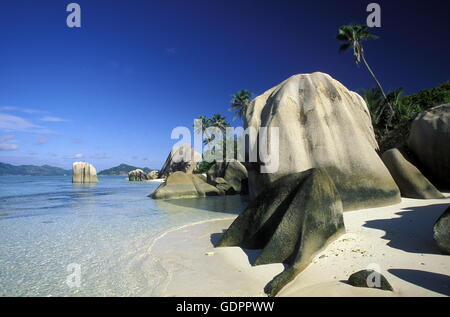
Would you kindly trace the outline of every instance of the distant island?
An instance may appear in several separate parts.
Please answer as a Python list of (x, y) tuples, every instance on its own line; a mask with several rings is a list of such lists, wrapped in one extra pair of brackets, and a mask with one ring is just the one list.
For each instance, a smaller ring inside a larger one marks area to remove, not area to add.
[(121, 165), (104, 170), (98, 173), (98, 175), (103, 176), (127, 176), (129, 172), (134, 170), (139, 169), (143, 170), (146, 173), (148, 173), (152, 170), (146, 167), (145, 168), (141, 168), (125, 164), (119, 164)]
[(33, 165), (23, 165), (17, 166), (5, 163), (0, 163), (0, 176), (13, 175), (34, 175), (39, 176), (43, 175), (48, 176), (58, 176), (71, 175), (72, 171), (61, 168), (48, 165), (37, 166)]
[[(0, 162), (0, 176), (10, 176), (14, 175), (33, 176), (57, 176), (72, 175), (72, 170), (65, 170), (65, 169), (48, 165), (36, 166), (38, 165), (14, 165)], [(147, 167), (141, 168), (125, 164), (120, 164), (118, 166), (103, 170), (97, 174), (103, 176), (127, 176), (129, 172), (134, 170), (139, 169), (143, 170), (146, 174), (153, 170)]]

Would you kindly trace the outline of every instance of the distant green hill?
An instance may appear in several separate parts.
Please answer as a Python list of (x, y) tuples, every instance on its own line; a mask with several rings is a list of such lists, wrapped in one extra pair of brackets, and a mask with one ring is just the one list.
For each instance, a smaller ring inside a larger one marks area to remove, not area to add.
[(11, 175), (40, 175), (53, 176), (70, 175), (72, 174), (71, 170), (64, 170), (64, 169), (47, 165), (40, 166), (30, 165), (23, 165), (17, 166), (9, 164), (4, 163), (0, 163), (0, 176)]
[(151, 169), (147, 168), (141, 168), (125, 164), (119, 164), (121, 165), (115, 167), (104, 170), (103, 170), (97, 174), (99, 175), (106, 176), (127, 176), (130, 171), (137, 169), (141, 169), (145, 172), (147, 173), (151, 171)]

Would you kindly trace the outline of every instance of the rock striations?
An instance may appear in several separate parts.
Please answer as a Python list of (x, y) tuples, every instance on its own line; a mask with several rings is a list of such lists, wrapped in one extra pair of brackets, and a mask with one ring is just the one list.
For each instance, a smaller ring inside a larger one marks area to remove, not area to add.
[(96, 170), (93, 165), (90, 164), (85, 162), (74, 162), (72, 168), (73, 172), (72, 177), (72, 183), (97, 183), (98, 181)]
[[(249, 183), (250, 197), (254, 198), (281, 177), (313, 168), (326, 168), (341, 196), (344, 210), (351, 210), (388, 205), (400, 202), (400, 191), (377, 153), (378, 147), (371, 122), (370, 114), (364, 100), (356, 93), (350, 91), (337, 81), (325, 73), (312, 73), (293, 76), (256, 98), (250, 105), (245, 118), (247, 126), (258, 129), (262, 127), (278, 128), (279, 134), (278, 145), (276, 138), (272, 138), (269, 130), (268, 147), (279, 148), (279, 167), (274, 173), (261, 173), (260, 170), (265, 164), (260, 160), (249, 169)], [(256, 151), (257, 141), (248, 146), (248, 151)]]

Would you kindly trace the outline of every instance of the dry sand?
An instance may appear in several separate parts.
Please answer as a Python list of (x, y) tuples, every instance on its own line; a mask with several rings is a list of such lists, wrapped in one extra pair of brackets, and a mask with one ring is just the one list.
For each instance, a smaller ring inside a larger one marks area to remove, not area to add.
[[(277, 296), (450, 296), (450, 256), (440, 254), (435, 245), (432, 235), (432, 228), (436, 220), (450, 204), (450, 198), (447, 193), (447, 198), (439, 200), (425, 200), (403, 199), (401, 204), (386, 207), (346, 212), (344, 217), (347, 233), (316, 255), (310, 266), (280, 292)], [(159, 288), (155, 295), (164, 296), (266, 296), (263, 291), (264, 286), (277, 274), (283, 270), (283, 264), (275, 264), (252, 267), (251, 263), (258, 251), (244, 250), (238, 247), (224, 248), (214, 248), (214, 244), (233, 220), (234, 216), (228, 219), (210, 221), (189, 225), (166, 233), (153, 243), (150, 250), (167, 272), (169, 277)], [(372, 289), (352, 287), (345, 282), (352, 273), (370, 267), (378, 269), (388, 279), (395, 291), (391, 292)]]

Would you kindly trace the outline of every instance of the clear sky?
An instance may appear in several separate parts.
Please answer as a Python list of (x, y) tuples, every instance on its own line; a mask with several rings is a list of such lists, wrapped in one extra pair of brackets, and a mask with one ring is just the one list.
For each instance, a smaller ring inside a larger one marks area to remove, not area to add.
[[(176, 140), (169, 139), (172, 129), (178, 126), (191, 126), (195, 117), (220, 113), (231, 119), (233, 115), (227, 111), (231, 94), (243, 88), (259, 94), (294, 74), (320, 71), (328, 73), (352, 90), (372, 88), (373, 82), (365, 69), (354, 64), (351, 53), (337, 54), (339, 43), (334, 40), (338, 26), (352, 22), (364, 23), (367, 16), (366, 7), (371, 1), (341, 1), (189, 0), (76, 0), (81, 7), (81, 28), (68, 28), (66, 24), (66, 6), (73, 1), (55, 0), (1, 0), (0, 6), (0, 162), (15, 164), (50, 164), (68, 169), (75, 160), (86, 160), (101, 169), (124, 163), (142, 167), (159, 168)], [(449, 20), (450, 8), (449, 1), (397, 1), (377, 1), (382, 7), (382, 27), (373, 30), (381, 39), (366, 43), (366, 58), (387, 90), (402, 87), (409, 93), (449, 80), (450, 62)]]

